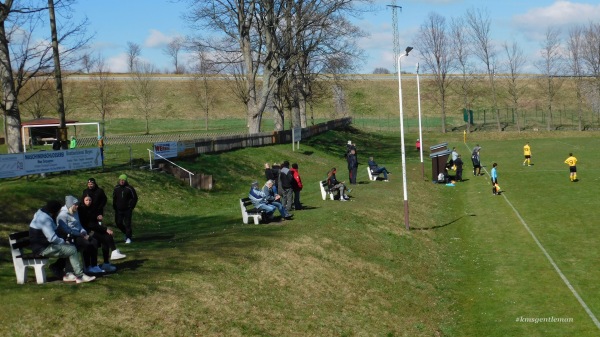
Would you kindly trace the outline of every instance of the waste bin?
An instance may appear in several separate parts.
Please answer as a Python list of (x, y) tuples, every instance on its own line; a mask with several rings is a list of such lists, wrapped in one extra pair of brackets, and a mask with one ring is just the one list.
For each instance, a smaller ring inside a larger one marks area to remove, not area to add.
[(447, 143), (443, 143), (431, 146), (430, 148), (430, 152), (431, 154), (439, 152), (446, 150), (447, 150), (447, 147), (448, 143), (446, 142)]
[(431, 177), (434, 182), (437, 182), (437, 178), (440, 173), (445, 173), (445, 167), (448, 161), (449, 156), (451, 155), (452, 151), (446, 149), (444, 150), (429, 154), (432, 161), (432, 175)]

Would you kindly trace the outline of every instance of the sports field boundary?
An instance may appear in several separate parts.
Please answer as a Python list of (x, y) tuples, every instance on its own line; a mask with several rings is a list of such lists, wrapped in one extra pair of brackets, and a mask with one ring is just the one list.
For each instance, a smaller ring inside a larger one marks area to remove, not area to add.
[[(517, 210), (504, 193), (500, 194), (511, 208), (523, 226), (533, 239), (544, 255), (549, 262), (557, 273), (591, 319), (600, 331), (600, 322), (582, 298), (574, 288), (568, 279), (557, 265), (554, 260), (541, 243), (535, 234), (530, 228)], [(465, 142), (465, 145), (468, 150), (470, 154), (472, 154), (472, 150)], [(482, 167), (485, 173), (490, 176), (489, 172), (483, 165)], [(488, 180), (488, 185), (490, 182)]]

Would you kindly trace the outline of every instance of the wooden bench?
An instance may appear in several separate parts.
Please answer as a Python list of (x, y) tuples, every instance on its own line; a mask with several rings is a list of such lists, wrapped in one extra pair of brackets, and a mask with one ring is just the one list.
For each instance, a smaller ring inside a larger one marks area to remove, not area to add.
[(240, 205), (242, 214), (243, 222), (244, 224), (248, 224), (250, 216), (254, 219), (254, 224), (258, 225), (263, 219), (264, 211), (259, 209), (255, 209), (250, 198), (240, 198)]
[(374, 181), (376, 181), (380, 173), (375, 174), (375, 172), (374, 174), (368, 165), (367, 168), (369, 180)]
[(48, 258), (36, 255), (32, 253), (25, 253), (24, 249), (30, 246), (29, 231), (11, 233), (9, 236), (9, 242), (11, 249), (14, 267), (18, 284), (24, 284), (27, 279), (27, 267), (33, 267), (35, 271), (37, 283), (42, 284), (46, 282), (46, 274), (44, 266), (48, 264)]
[(324, 200), (326, 200), (327, 196), (328, 194), (330, 199), (330, 200), (334, 200), (334, 195), (333, 191), (330, 190), (327, 183), (327, 180), (324, 180), (319, 182), (320, 189), (323, 201)]

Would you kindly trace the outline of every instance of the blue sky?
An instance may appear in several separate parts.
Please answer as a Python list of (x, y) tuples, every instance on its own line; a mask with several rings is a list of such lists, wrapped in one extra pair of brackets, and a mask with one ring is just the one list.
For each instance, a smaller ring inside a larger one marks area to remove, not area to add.
[[(563, 28), (565, 35), (569, 27), (575, 24), (587, 24), (591, 22), (600, 23), (600, 5), (599, 1), (579, 0), (566, 1), (540, 0), (394, 0), (403, 9), (398, 15), (399, 37), (401, 48), (413, 44), (418, 29), (426, 20), (430, 12), (434, 12), (443, 16), (449, 21), (453, 17), (463, 16), (468, 9), (486, 9), (492, 19), (491, 35), (498, 46), (502, 43), (516, 40), (531, 61), (536, 58), (546, 29), (551, 25)], [(176, 37), (197, 34), (181, 17), (187, 9), (187, 2), (175, 2), (168, 0), (79, 0), (78, 4), (73, 7), (75, 19), (86, 16), (90, 24), (87, 30), (95, 35), (90, 45), (92, 51), (97, 55), (101, 55), (112, 72), (123, 72), (127, 70), (126, 61), (126, 48), (128, 40), (138, 44), (142, 47), (141, 57), (154, 65), (161, 71), (172, 71), (172, 64), (163, 51), (165, 45)], [(379, 66), (394, 71), (393, 50), (392, 14), (388, 6), (393, 0), (375, 0), (374, 11), (352, 20), (370, 35), (358, 41), (359, 46), (365, 50), (367, 62), (359, 68), (361, 73), (370, 73)], [(403, 59), (403, 70), (414, 71), (414, 63), (419, 62), (418, 53), (412, 53), (411, 56)]]

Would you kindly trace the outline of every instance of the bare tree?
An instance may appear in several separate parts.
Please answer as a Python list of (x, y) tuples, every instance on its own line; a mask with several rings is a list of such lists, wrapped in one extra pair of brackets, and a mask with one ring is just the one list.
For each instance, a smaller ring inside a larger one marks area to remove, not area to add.
[(140, 45), (133, 42), (128, 41), (127, 44), (127, 53), (128, 69), (131, 74), (134, 71), (137, 66), (138, 60), (141, 54), (141, 49)]
[(424, 61), (424, 68), (433, 74), (433, 82), (437, 90), (437, 102), (441, 110), (440, 112), (442, 124), (441, 132), (446, 133), (446, 113), (448, 89), (451, 84), (451, 79), (448, 75), (455, 70), (455, 61), (453, 41), (448, 35), (445, 17), (435, 13), (430, 13), (425, 23), (420, 28), (414, 43), (418, 51), (419, 50)]
[(506, 80), (506, 86), (512, 105), (514, 113), (516, 116), (516, 126), (519, 133), (521, 130), (519, 112), (519, 101), (525, 90), (524, 85), (520, 82), (522, 68), (526, 63), (526, 59), (521, 48), (520, 48), (515, 40), (511, 45), (504, 43), (503, 46), (507, 56), (507, 60), (508, 76)]
[(545, 38), (541, 45), (541, 60), (534, 64), (542, 76), (538, 84), (546, 99), (547, 109), (547, 130), (551, 131), (553, 127), (553, 105), (555, 98), (564, 82), (564, 78), (559, 75), (564, 75), (565, 65), (562, 53), (560, 36), (561, 30), (555, 27), (548, 27), (545, 32)]
[(593, 84), (591, 86), (585, 93), (587, 99), (595, 112), (598, 113), (600, 119), (600, 24), (596, 23), (590, 23), (584, 31), (584, 37), (581, 56), (582, 58), (586, 73), (592, 76), (593, 80)]
[(131, 90), (134, 97), (134, 103), (138, 111), (144, 116), (146, 123), (146, 130), (145, 134), (150, 134), (149, 125), (149, 120), (151, 115), (157, 107), (158, 103), (157, 95), (158, 86), (156, 80), (152, 78), (158, 73), (154, 65), (147, 63), (139, 63), (138, 66), (132, 74)]
[(179, 60), (180, 54), (182, 50), (185, 46), (185, 40), (181, 37), (176, 37), (170, 42), (166, 45), (164, 49), (164, 53), (171, 58), (174, 66), (174, 74), (180, 74), (184, 73), (183, 65), (180, 64)]
[(100, 115), (102, 127), (101, 133), (104, 138), (105, 132), (106, 119), (109, 115), (115, 102), (116, 94), (116, 82), (111, 78), (110, 70), (106, 65), (103, 58), (100, 55), (97, 59), (96, 65), (93, 76), (91, 78), (91, 83), (92, 89), (90, 93), (90, 97), (94, 106)]
[[(219, 0), (211, 1), (189, 0), (193, 5), (194, 10), (188, 15), (188, 19), (206, 30), (210, 29), (226, 36), (216, 44), (200, 40), (196, 43), (213, 48), (222, 58), (224, 62), (231, 62), (229, 68), (235, 76), (244, 81), (237, 85), (237, 93), (246, 106), (249, 132), (255, 133), (260, 131), (263, 114), (269, 102), (273, 102), (277, 109), (275, 125), (280, 128), (283, 124), (283, 109), (286, 104), (294, 116), (298, 116), (297, 111), (306, 111), (304, 99), (310, 96), (311, 85), (307, 81), (326, 66), (328, 57), (337, 58), (351, 54), (346, 47), (355, 46), (347, 34), (355, 29), (341, 14), (343, 11), (352, 12), (353, 4), (363, 1), (340, 0), (326, 1), (312, 0), (308, 1), (242, 0)], [(292, 117), (292, 122), (297, 123), (298, 118)]]
[(207, 52), (200, 48), (196, 54), (196, 62), (192, 67), (193, 71), (193, 79), (190, 85), (190, 89), (194, 97), (197, 104), (204, 113), (205, 119), (205, 130), (209, 130), (209, 112), (214, 103), (214, 81), (211, 81), (211, 75), (218, 72), (213, 60), (209, 56)]
[(454, 48), (454, 54), (456, 58), (457, 66), (460, 70), (459, 89), (459, 94), (462, 98), (462, 102), (464, 110), (467, 115), (466, 130), (469, 134), (471, 125), (470, 111), (472, 100), (474, 99), (473, 88), (473, 69), (469, 61), (471, 56), (470, 47), (470, 41), (464, 20), (465, 19), (458, 17), (460, 18), (452, 18), (450, 25), (450, 34)]
[(496, 48), (491, 38), (491, 30), (490, 32), (491, 21), (488, 13), (479, 9), (474, 10), (468, 10), (466, 16), (466, 21), (470, 29), (469, 33), (473, 42), (473, 54), (484, 63), (488, 77), (491, 93), (493, 106), (492, 107), (496, 116), (498, 131), (502, 131), (503, 129), (500, 120), (500, 116), (498, 108), (495, 78), (497, 57), (497, 53)]
[(45, 116), (50, 112), (55, 110), (55, 106), (52, 102), (52, 97), (53, 91), (50, 87), (47, 79), (39, 77), (35, 77), (28, 82), (28, 84), (20, 91), (20, 96), (25, 96), (30, 98), (22, 101), (21, 108), (23, 112), (28, 114), (35, 119)]
[[(64, 96), (62, 82), (62, 73), (61, 68), (59, 47), (54, 4), (54, 0), (48, 0), (48, 7), (50, 26), (52, 46), (52, 51), (54, 66), (54, 75), (57, 104), (56, 106), (60, 121), (60, 128), (66, 130), (66, 122)], [(68, 148), (67, 143), (67, 138), (60, 139), (63, 149)], [(61, 134), (66, 136), (66, 133)]]
[(81, 61), (82, 65), (84, 71), (88, 74), (96, 67), (96, 63), (97, 61), (93, 56), (91, 53), (87, 52), (88, 53), (84, 53), (81, 57)]
[(567, 41), (567, 48), (569, 52), (569, 66), (575, 81), (576, 86), (575, 87), (577, 100), (578, 122), (578, 130), (583, 131), (583, 80), (584, 72), (582, 55), (584, 39), (584, 29), (579, 25), (569, 29), (569, 37)]

